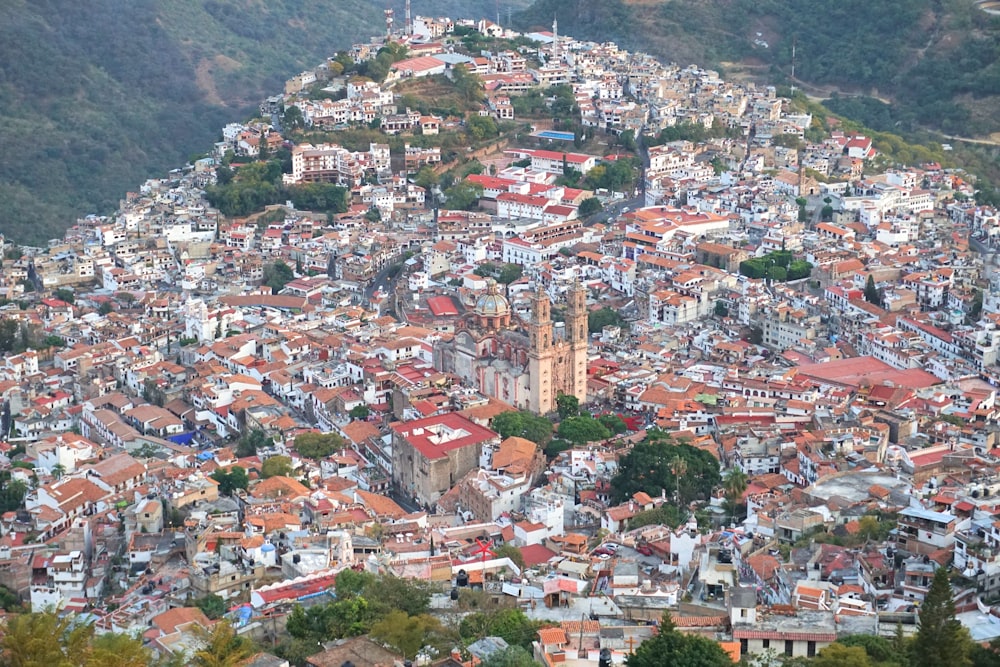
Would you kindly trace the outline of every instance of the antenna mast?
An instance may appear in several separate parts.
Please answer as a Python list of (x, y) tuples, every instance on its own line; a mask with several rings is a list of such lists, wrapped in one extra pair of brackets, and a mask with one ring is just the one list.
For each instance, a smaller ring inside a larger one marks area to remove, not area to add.
[(411, 15), (411, 5), (410, 0), (405, 0), (405, 34), (408, 36), (412, 36), (413, 32), (412, 18)]
[(393, 9), (385, 9), (384, 12), (386, 27), (386, 31), (387, 39), (391, 37), (394, 13)]
[(791, 91), (793, 95), (796, 89), (795, 84), (795, 64), (796, 44), (797, 38), (793, 37), (792, 53), (791, 64)]

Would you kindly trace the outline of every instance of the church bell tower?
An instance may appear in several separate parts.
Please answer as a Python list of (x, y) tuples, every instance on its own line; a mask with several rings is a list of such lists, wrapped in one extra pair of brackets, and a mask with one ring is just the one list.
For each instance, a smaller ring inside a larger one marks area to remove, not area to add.
[(546, 414), (554, 409), (555, 399), (552, 383), (552, 369), (554, 356), (553, 337), (553, 326), (550, 313), (551, 301), (540, 285), (531, 297), (531, 318), (528, 328), (530, 343), (528, 358), (528, 366), (530, 382), (529, 409), (536, 414)]
[(567, 386), (565, 392), (576, 396), (582, 405), (587, 399), (588, 316), (586, 288), (577, 280), (567, 293), (566, 335), (569, 348), (568, 352), (566, 380)]

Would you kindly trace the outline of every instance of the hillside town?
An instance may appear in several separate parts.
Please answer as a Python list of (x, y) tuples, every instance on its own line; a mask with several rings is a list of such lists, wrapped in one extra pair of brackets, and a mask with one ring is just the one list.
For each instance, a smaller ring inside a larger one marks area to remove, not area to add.
[[(977, 644), (1000, 639), (1000, 430), (997, 425), (1000, 339), (1000, 212), (975, 202), (975, 178), (937, 162), (904, 165), (885, 158), (873, 140), (803, 111), (774, 87), (722, 79), (718, 73), (547, 31), (521, 35), (491, 22), (387, 15), (387, 32), (289, 80), (252, 121), (227, 125), (210, 154), (128, 193), (115, 214), (87, 216), (42, 249), (3, 242), (0, 306), (0, 582), (32, 610), (87, 615), (99, 632), (136, 632), (156, 655), (183, 659), (197, 648), (191, 628), (212, 624), (196, 601), (219, 597), (232, 627), (270, 645), (301, 606), (329, 602), (344, 571), (429, 584), (431, 613), (457, 614), (466, 589), (539, 623), (526, 644), (540, 664), (620, 665), (670, 617), (677, 630), (715, 641), (734, 662), (767, 654), (811, 658), (846, 635), (916, 635), (919, 611), (940, 569), (949, 573), (957, 618)], [(344, 211), (277, 203), (246, 215), (227, 215), (213, 195), (280, 150), (290, 157), (282, 187), (339, 186)], [(479, 664), (508, 643), (487, 637), (450, 654), (421, 645), (413, 656), (356, 632), (314, 647), (304, 664)], [(408, 89), (446, 80), (478, 86), (473, 110), (461, 116), (418, 110)], [(390, 46), (400, 54), (380, 80), (344, 74), (345, 66), (372, 64)], [(360, 127), (379, 138), (362, 151), (332, 140)], [(480, 142), (459, 148), (449, 139), (481, 131)]]

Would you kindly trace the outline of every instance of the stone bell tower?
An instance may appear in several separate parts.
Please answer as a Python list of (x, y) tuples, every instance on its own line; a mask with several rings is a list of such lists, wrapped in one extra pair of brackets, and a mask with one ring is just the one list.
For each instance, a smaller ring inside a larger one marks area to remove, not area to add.
[(537, 414), (547, 414), (555, 408), (555, 393), (552, 383), (553, 362), (555, 355), (553, 337), (553, 326), (550, 313), (551, 303), (549, 297), (540, 285), (531, 298), (531, 317), (528, 327), (529, 340), (528, 367), (530, 382), (530, 390), (528, 406), (531, 411)]

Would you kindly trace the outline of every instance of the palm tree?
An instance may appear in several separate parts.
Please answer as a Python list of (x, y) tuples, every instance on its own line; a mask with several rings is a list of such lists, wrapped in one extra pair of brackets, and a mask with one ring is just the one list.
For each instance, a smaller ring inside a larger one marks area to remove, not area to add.
[(237, 634), (230, 624), (226, 621), (220, 621), (209, 630), (201, 629), (198, 634), (203, 643), (203, 647), (194, 654), (193, 664), (199, 667), (235, 667), (256, 653), (252, 641)]
[(680, 501), (680, 494), (679, 489), (680, 479), (687, 473), (687, 460), (678, 455), (673, 458), (670, 465), (671, 467), (671, 471), (675, 477), (675, 492), (678, 503)]
[(51, 469), (51, 473), (56, 480), (60, 479), (65, 473), (66, 469), (64, 465), (56, 463)]
[(728, 471), (723, 480), (723, 487), (725, 494), (727, 503), (732, 513), (734, 520), (738, 518), (737, 513), (748, 485), (748, 477), (740, 468), (734, 467)]

